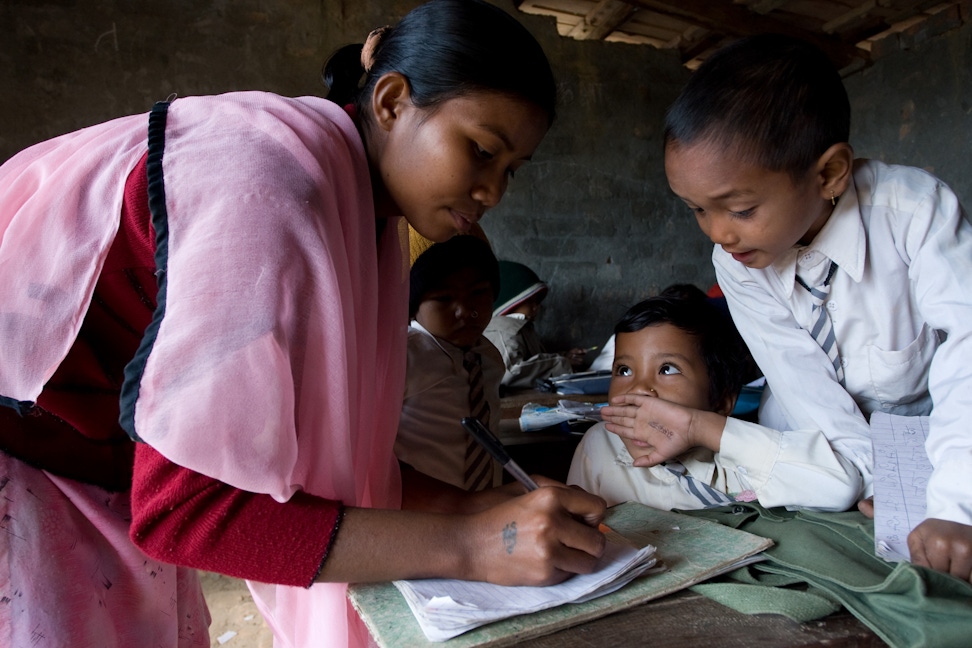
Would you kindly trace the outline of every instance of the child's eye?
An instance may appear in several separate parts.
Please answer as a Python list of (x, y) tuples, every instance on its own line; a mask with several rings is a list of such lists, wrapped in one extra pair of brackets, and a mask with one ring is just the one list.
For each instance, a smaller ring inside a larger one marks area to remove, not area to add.
[(442, 303), (447, 303), (452, 301), (453, 297), (450, 295), (437, 295), (432, 297), (434, 301)]
[(491, 152), (487, 150), (478, 144), (474, 144), (476, 155), (482, 159), (486, 160), (490, 160), (495, 156)]
[(629, 377), (634, 374), (629, 366), (623, 365), (617, 365), (614, 370), (614, 375), (621, 377)]
[(660, 375), (676, 375), (682, 372), (674, 365), (670, 363), (664, 363), (659, 370)]
[(730, 210), (730, 214), (733, 218), (737, 218), (744, 219), (749, 217), (754, 213), (754, 208), (744, 209), (746, 210), (734, 211)]

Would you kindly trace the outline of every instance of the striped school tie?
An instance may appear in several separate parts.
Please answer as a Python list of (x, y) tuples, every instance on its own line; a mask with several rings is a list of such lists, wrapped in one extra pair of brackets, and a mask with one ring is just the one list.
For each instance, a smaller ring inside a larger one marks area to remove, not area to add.
[(732, 497), (716, 489), (688, 474), (684, 465), (677, 461), (667, 461), (664, 465), (667, 470), (676, 475), (680, 484), (685, 491), (697, 499), (701, 508), (713, 508), (725, 505), (737, 501)]
[[(465, 458), (464, 485), (465, 490), (479, 490), (492, 485), (493, 467), (491, 458), (485, 449), (470, 435), (465, 435), (467, 439)], [(463, 365), (469, 376), (469, 403), (471, 416), (480, 420), (485, 426), (489, 427), (490, 407), (486, 397), (482, 369), (481, 358), (478, 353), (469, 351), (464, 354)]]
[(836, 263), (832, 261), (826, 277), (822, 284), (811, 288), (801, 277), (796, 276), (796, 280), (802, 287), (808, 291), (813, 302), (813, 313), (816, 317), (810, 333), (827, 355), (835, 370), (839, 384), (844, 385), (844, 373), (836, 343), (835, 334), (830, 316), (824, 304), (829, 295), (831, 281), (838, 267)]

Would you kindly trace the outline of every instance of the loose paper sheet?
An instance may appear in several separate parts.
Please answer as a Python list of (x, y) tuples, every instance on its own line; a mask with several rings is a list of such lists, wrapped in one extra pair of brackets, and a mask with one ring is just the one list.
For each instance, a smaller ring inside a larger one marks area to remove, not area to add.
[(892, 562), (911, 560), (907, 544), (907, 535), (925, 518), (926, 504), (926, 488), (932, 469), (925, 450), (925, 443), (928, 431), (928, 417), (905, 417), (876, 412), (870, 420), (874, 462), (875, 546), (876, 554)]
[(629, 545), (609, 542), (596, 571), (590, 574), (575, 576), (558, 585), (543, 587), (509, 587), (480, 582), (445, 579), (430, 579), (393, 582), (406, 600), (429, 641), (443, 641), (490, 622), (516, 615), (534, 612), (570, 602), (579, 603), (616, 590), (655, 566), (655, 548), (651, 545), (638, 550)]

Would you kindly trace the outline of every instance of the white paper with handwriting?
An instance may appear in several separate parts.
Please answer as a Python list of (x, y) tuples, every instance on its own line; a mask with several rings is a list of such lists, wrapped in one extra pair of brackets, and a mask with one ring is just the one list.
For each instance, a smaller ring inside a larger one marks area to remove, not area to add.
[(595, 573), (574, 576), (559, 584), (545, 587), (503, 586), (482, 582), (442, 579), (395, 581), (394, 585), (399, 589), (429, 641), (444, 641), (479, 626), (511, 616), (538, 611), (566, 603), (578, 603), (615, 591), (635, 578), (648, 572), (656, 565), (655, 549), (652, 545), (640, 549), (609, 541)]
[(870, 423), (874, 460), (875, 550), (878, 555), (889, 561), (897, 562), (911, 560), (906, 537), (926, 516), (926, 488), (932, 469), (924, 447), (928, 431), (928, 417), (908, 417), (876, 412), (871, 415)]

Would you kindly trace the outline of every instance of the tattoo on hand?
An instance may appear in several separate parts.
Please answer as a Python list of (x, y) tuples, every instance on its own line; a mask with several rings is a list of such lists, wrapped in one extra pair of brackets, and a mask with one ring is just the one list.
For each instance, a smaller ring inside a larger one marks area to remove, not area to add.
[(517, 530), (515, 521), (508, 524), (503, 530), (503, 542), (508, 554), (512, 554), (516, 543)]
[(667, 437), (668, 439), (672, 439), (674, 436), (674, 432), (666, 427), (660, 423), (656, 422), (649, 422), (649, 426), (657, 430)]

